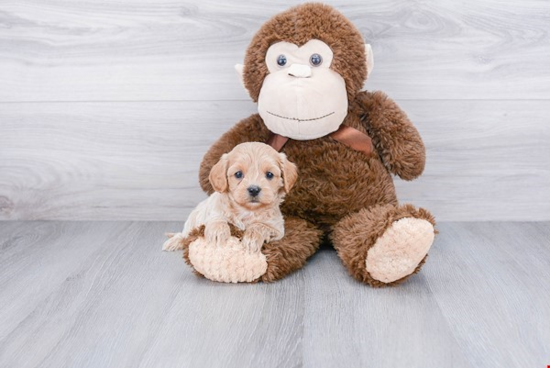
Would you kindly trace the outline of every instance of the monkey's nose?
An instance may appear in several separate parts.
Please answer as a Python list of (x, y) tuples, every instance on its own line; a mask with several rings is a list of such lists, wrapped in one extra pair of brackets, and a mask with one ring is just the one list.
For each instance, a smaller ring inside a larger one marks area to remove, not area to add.
[(255, 197), (260, 193), (261, 189), (261, 188), (255, 185), (251, 185), (253, 186), (249, 186), (247, 189), (249, 193), (252, 197)]
[(301, 78), (307, 78), (311, 76), (311, 69), (312, 68), (307, 65), (299, 64), (293, 64), (289, 67), (288, 71), (288, 75), (296, 77)]

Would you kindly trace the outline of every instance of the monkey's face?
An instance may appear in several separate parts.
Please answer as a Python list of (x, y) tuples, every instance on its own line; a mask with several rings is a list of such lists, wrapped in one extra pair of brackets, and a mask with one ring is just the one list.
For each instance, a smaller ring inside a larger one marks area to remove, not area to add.
[(332, 49), (324, 42), (316, 39), (312, 39), (300, 47), (290, 42), (279, 42), (270, 46), (266, 54), (265, 60), (269, 73), (263, 82), (258, 99), (258, 107), (259, 113), (267, 127), (273, 132), (292, 139), (305, 140), (319, 138), (337, 130), (347, 115), (348, 103), (345, 80), (342, 76), (330, 68), (333, 58)]

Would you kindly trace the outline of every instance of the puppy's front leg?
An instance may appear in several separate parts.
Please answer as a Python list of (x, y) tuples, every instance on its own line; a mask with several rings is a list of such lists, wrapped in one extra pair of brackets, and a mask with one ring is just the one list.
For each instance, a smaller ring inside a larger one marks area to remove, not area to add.
[(205, 224), (205, 237), (208, 242), (212, 244), (221, 245), (225, 245), (230, 237), (231, 235), (229, 226), (227, 222), (223, 221), (215, 221)]
[(247, 251), (251, 253), (255, 253), (260, 251), (265, 241), (268, 241), (272, 236), (274, 230), (270, 227), (264, 224), (256, 223), (258, 224), (252, 224), (246, 228), (245, 232), (241, 241)]

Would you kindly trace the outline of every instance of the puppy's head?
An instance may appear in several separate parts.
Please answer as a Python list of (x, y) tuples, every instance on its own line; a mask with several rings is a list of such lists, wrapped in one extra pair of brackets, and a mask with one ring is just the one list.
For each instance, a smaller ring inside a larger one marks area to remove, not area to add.
[(249, 209), (254, 209), (265, 206), (278, 205), (294, 184), (297, 178), (297, 167), (287, 159), (285, 154), (279, 153), (268, 145), (256, 142), (238, 144), (232, 151), (222, 156), (220, 160), (211, 170), (209, 179), (213, 187), (217, 192), (226, 193), (238, 204)]

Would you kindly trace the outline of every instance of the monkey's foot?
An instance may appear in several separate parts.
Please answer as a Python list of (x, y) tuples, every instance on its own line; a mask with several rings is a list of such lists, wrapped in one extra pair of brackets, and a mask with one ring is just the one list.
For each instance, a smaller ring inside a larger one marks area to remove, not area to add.
[(386, 283), (390, 283), (400, 279), (413, 273), (417, 267), (427, 254), (434, 240), (435, 233), (433, 225), (428, 221), (417, 218), (407, 217), (396, 221), (390, 226), (368, 251), (365, 263), (368, 272), (372, 278)]
[(331, 238), (339, 256), (351, 275), (360, 281), (375, 287), (384, 287), (398, 284), (419, 271), (424, 263), (435, 236), (435, 219), (427, 210), (409, 205), (394, 206), (390, 204), (362, 209), (344, 218), (334, 228)]
[(260, 252), (251, 253), (245, 250), (238, 238), (232, 236), (225, 245), (221, 247), (207, 243), (203, 237), (198, 238), (189, 244), (188, 260), (197, 272), (212, 281), (229, 283), (252, 282), (257, 280), (266, 273), (267, 267), (266, 256)]

